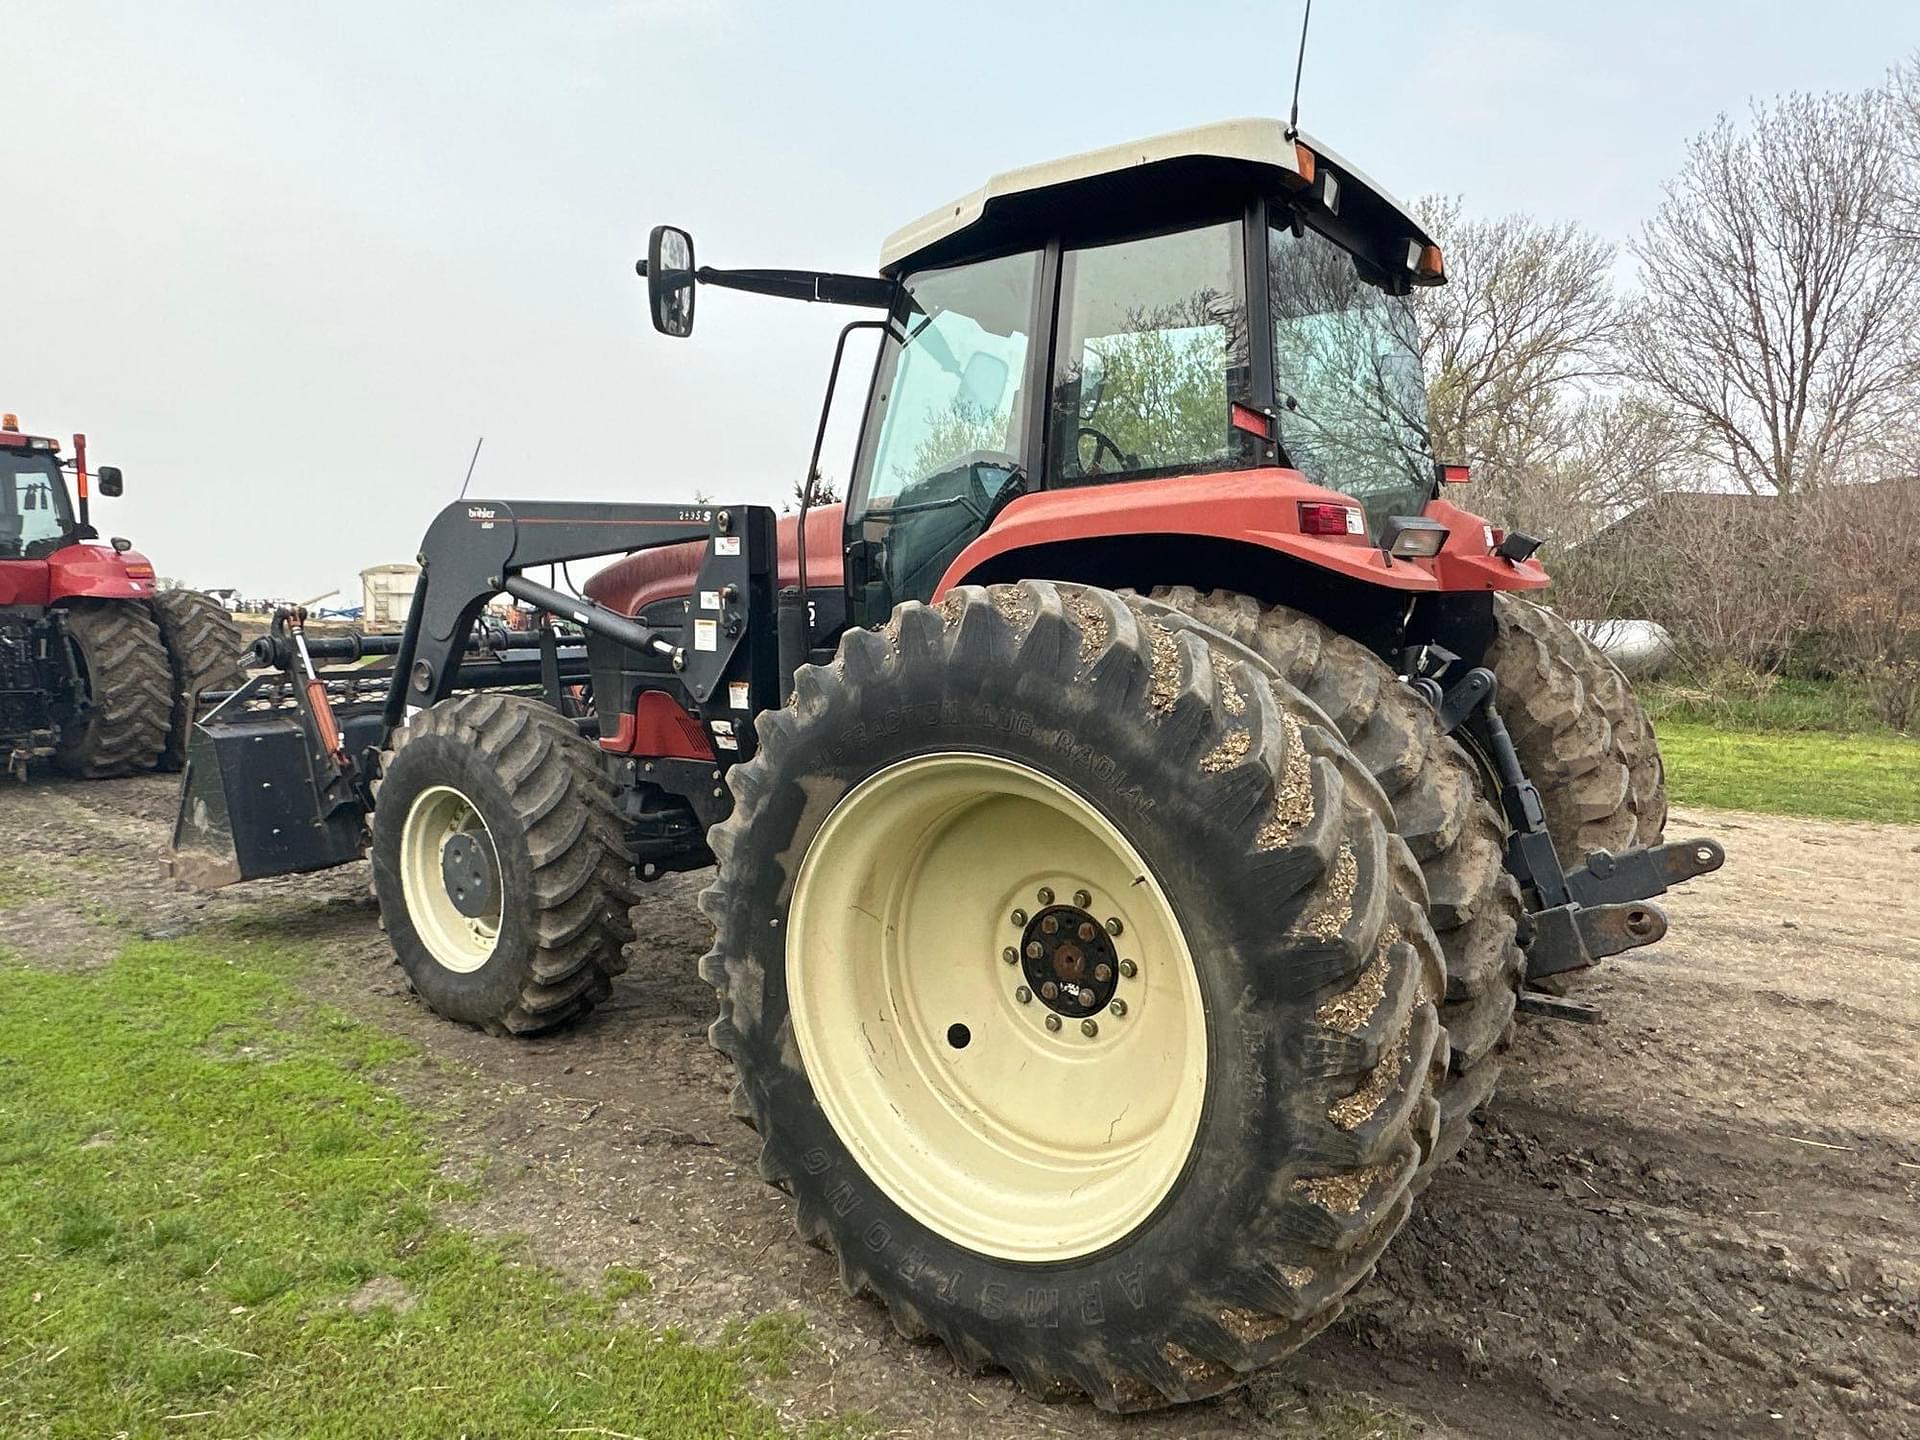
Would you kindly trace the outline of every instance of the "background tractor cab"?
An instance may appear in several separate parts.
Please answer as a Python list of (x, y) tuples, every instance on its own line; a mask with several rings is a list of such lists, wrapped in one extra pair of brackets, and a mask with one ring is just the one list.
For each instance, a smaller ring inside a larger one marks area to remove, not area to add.
[[(954, 584), (1038, 576), (1138, 588), (1204, 580), (1339, 620), (1350, 633), (1403, 624), (1410, 599), (1443, 592), (1539, 589), (1548, 582), (1523, 541), (1440, 499), (1444, 483), (1467, 475), (1432, 455), (1411, 290), (1445, 282), (1442, 253), (1407, 210), (1330, 151), (1271, 119), (1221, 123), (1011, 171), (898, 231), (882, 247), (879, 278), (697, 268), (688, 234), (661, 226), (644, 261), (655, 327), (672, 336), (691, 333), (696, 283), (884, 308), (886, 319), (847, 326), (834, 362), (835, 380), (850, 332), (883, 329), (835, 553), (822, 555), (825, 524), (782, 521), (783, 583), (808, 582), (818, 644), (830, 640), (843, 601), (847, 623), (879, 625), (902, 600), (933, 600)], [(646, 552), (601, 573), (589, 593), (631, 614), (685, 594), (698, 553)]]
[[(103, 466), (95, 477), (88, 476), (85, 435), (73, 436), (73, 459), (62, 460), (58, 440), (22, 433), (16, 415), (0, 415), (0, 606), (44, 606), (75, 598), (145, 598), (152, 593), (154, 572), (150, 563), (120, 538), (101, 546), (90, 516), (90, 483), (96, 479), (102, 496), (116, 497), (123, 493), (123, 479), (117, 467)], [(66, 482), (70, 471), (76, 483), (71, 495)]]

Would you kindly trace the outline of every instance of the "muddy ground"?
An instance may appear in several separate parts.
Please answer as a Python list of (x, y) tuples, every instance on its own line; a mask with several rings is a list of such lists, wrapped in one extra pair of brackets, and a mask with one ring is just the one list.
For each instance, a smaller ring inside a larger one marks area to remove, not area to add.
[(49, 965), (99, 964), (131, 933), (170, 936), (244, 913), (314, 948), (314, 991), (416, 1041), (431, 1059), (397, 1078), (438, 1116), (452, 1171), (479, 1178), (481, 1200), (449, 1218), (487, 1232), (526, 1232), (537, 1256), (592, 1284), (610, 1263), (641, 1267), (656, 1281), (635, 1317), (716, 1337), (733, 1321), (776, 1309), (801, 1313), (812, 1348), (768, 1396), (795, 1417), (863, 1408), (887, 1434), (988, 1436), (1365, 1435), (1372, 1429), (1352, 1397), (1377, 1396), (1433, 1434), (1471, 1437), (1737, 1435), (1920, 1436), (1920, 830), (1699, 812), (1676, 816), (1675, 831), (1718, 834), (1731, 856), (1725, 872), (1668, 898), (1674, 935), (1644, 957), (1609, 962), (1581, 993), (1607, 1015), (1599, 1028), (1534, 1021), (1521, 1028), (1498, 1099), (1342, 1321), (1288, 1365), (1237, 1397), (1171, 1414), (1117, 1422), (1082, 1404), (1036, 1405), (1000, 1377), (961, 1374), (937, 1348), (901, 1340), (878, 1308), (840, 1295), (829, 1259), (795, 1238), (785, 1199), (756, 1178), (754, 1136), (728, 1116), (729, 1072), (704, 1039), (713, 999), (693, 970), (709, 931), (691, 902), (702, 876), (663, 882), (636, 915), (643, 937), (612, 1003), (565, 1037), (516, 1044), (441, 1023), (407, 997), (365, 897), (365, 867), (196, 895), (166, 880), (159, 857), (175, 797), (169, 777), (89, 784), (43, 779), (0, 786), (0, 866), (81, 883), (0, 914), (0, 945)]

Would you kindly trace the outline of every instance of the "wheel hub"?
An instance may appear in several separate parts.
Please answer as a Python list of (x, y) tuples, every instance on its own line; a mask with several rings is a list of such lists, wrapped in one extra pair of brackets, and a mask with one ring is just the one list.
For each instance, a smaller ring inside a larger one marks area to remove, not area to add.
[(454, 907), (464, 916), (476, 919), (490, 917), (494, 912), (498, 878), (494, 875), (491, 848), (471, 832), (462, 830), (449, 837), (441, 851), (442, 879)]
[(1020, 946), (1023, 974), (1034, 997), (1055, 1013), (1072, 1020), (1096, 1015), (1111, 1002), (1119, 983), (1119, 958), (1105, 925), (1087, 910), (1075, 905), (1054, 905), (1037, 912), (1026, 925)]

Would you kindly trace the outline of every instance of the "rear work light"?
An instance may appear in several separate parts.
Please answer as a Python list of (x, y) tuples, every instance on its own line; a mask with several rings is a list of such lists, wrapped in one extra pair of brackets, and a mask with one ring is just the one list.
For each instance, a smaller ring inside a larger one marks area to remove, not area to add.
[(1365, 535), (1364, 513), (1359, 507), (1327, 502), (1302, 502), (1299, 507), (1301, 533), (1309, 535), (1326, 536)]
[(1448, 528), (1439, 522), (1423, 517), (1401, 516), (1390, 518), (1383, 527), (1380, 542), (1381, 548), (1394, 557), (1404, 559), (1433, 557), (1442, 549), (1449, 534)]
[(1470, 482), (1471, 472), (1469, 465), (1436, 462), (1437, 477), (1443, 484), (1461, 484)]

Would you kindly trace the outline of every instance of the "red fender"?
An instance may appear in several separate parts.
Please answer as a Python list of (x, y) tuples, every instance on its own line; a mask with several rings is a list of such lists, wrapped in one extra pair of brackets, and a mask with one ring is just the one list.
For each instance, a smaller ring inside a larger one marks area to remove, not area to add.
[(78, 542), (55, 551), (47, 558), (48, 604), (75, 598), (94, 598), (147, 600), (154, 594), (154, 568), (145, 556), (135, 551), (118, 552), (106, 545)]
[(1392, 560), (1363, 535), (1302, 535), (1298, 510), (1303, 501), (1355, 505), (1351, 497), (1314, 485), (1293, 469), (1267, 468), (1040, 491), (1012, 501), (987, 532), (967, 546), (949, 567), (932, 597), (936, 600), (996, 558), (1022, 550), (1070, 541), (1133, 536), (1185, 536), (1231, 541), (1272, 550), (1317, 567), (1382, 588), (1414, 593), (1468, 590), (1535, 590), (1550, 583), (1545, 570), (1533, 561), (1516, 564), (1492, 555), (1487, 522), (1444, 501), (1431, 502), (1424, 513), (1449, 525), (1450, 534), (1441, 554), (1430, 560)]

